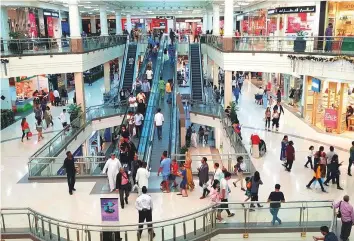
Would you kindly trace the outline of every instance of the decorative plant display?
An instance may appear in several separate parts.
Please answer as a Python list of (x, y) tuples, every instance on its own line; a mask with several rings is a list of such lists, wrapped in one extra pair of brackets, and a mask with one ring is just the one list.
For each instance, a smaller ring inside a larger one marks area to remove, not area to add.
[(25, 34), (23, 32), (17, 31), (15, 32), (10, 32), (9, 35), (11, 39), (9, 42), (8, 46), (9, 50), (15, 53), (22, 53), (22, 42), (21, 44), (20, 39), (24, 39), (25, 38)]
[(77, 118), (82, 112), (82, 109), (80, 105), (75, 104), (71, 104), (71, 106), (70, 104), (68, 108), (68, 112), (70, 115), (70, 122), (71, 122)]
[(236, 111), (236, 105), (233, 101), (231, 104), (230, 117), (232, 123), (237, 122), (238, 122), (238, 119)]
[(297, 35), (295, 40), (294, 41), (294, 49), (293, 47), (294, 52), (304, 52), (306, 48), (306, 40), (304, 39), (307, 34), (307, 33), (301, 30), (297, 32)]
[(7, 127), (15, 122), (14, 113), (12, 110), (1, 110), (1, 130)]

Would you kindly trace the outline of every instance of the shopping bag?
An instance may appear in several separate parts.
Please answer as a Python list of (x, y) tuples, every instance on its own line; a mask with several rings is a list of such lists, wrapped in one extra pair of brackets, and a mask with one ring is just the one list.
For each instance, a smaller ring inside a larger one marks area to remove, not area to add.
[(32, 132), (29, 131), (27, 135), (28, 137), (32, 137), (33, 136)]
[(137, 135), (136, 134), (136, 127), (133, 127), (133, 136)]

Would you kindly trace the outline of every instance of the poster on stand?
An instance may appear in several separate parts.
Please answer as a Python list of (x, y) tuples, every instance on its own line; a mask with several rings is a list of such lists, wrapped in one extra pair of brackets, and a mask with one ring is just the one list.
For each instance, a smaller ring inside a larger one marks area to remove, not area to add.
[(119, 207), (118, 198), (100, 198), (101, 212), (101, 220), (110, 222), (119, 221)]
[(53, 18), (51, 17), (47, 17), (47, 25), (48, 35), (49, 37), (53, 37), (54, 35), (53, 22)]
[(337, 119), (338, 113), (337, 115), (337, 110), (328, 108), (326, 110), (325, 108), (324, 124), (326, 127), (334, 129), (337, 128)]

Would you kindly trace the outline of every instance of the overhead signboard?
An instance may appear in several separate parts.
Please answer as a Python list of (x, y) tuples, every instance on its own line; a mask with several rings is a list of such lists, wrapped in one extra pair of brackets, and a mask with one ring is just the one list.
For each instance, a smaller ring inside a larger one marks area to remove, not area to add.
[(175, 16), (156, 16), (156, 19), (170, 19), (170, 20), (175, 18), (173, 17)]
[(316, 12), (316, 6), (300, 6), (298, 7), (283, 7), (272, 9), (268, 9), (268, 15), (280, 14), (284, 14), (301, 13), (312, 13)]
[(43, 13), (44, 17), (45, 16), (51, 17), (50, 16), (55, 18), (59, 18), (59, 13), (57, 12), (53, 12), (46, 10), (44, 10)]

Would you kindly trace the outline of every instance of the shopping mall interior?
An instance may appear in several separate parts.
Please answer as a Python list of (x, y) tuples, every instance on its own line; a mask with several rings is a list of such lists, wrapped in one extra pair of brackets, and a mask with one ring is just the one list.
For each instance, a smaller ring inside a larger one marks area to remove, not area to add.
[[(351, 173), (354, 152), (354, 1), (193, 0), (189, 1), (123, 0), (76, 0), (24, 1), (2, 0), (1, 5), (1, 139), (1, 240), (59, 240), (72, 241), (231, 240), (272, 241), (327, 240), (331, 234), (341, 240), (349, 240), (351, 224), (337, 215), (338, 209), (334, 205), (354, 193), (349, 187), (354, 183)], [(323, 226), (328, 227), (330, 234), (322, 231)], [(277, 184), (284, 196), (279, 198)]]

